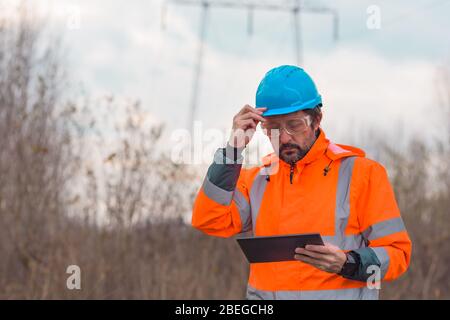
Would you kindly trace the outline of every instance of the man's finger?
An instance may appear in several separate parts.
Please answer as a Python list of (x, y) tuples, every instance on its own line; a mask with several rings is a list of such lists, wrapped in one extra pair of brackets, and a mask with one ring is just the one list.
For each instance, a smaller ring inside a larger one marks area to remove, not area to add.
[(331, 249), (325, 246), (319, 245), (306, 245), (305, 248), (306, 250), (311, 251), (322, 253), (331, 253)]
[(302, 255), (306, 255), (313, 258), (318, 259), (316, 260), (328, 261), (328, 256), (322, 253), (318, 253), (313, 251), (302, 249), (304, 248), (298, 248), (294, 251), (297, 253)]
[(322, 262), (313, 258), (302, 255), (296, 254), (294, 257), (295, 259), (311, 265), (318, 268), (324, 267), (323, 268), (327, 267), (322, 263)]
[(237, 114), (237, 116), (240, 115), (244, 114), (246, 111), (247, 113), (247, 111), (250, 106), (247, 104), (246, 105), (245, 104)]
[(266, 119), (260, 115), (256, 113), (252, 112), (248, 112), (240, 116), (240, 119), (247, 119), (251, 118), (262, 122), (266, 121)]
[(246, 129), (250, 127), (254, 129), (256, 129), (257, 123), (255, 123), (255, 120), (251, 119), (243, 119), (245, 120), (241, 120), (237, 121), (238, 126), (241, 128)]
[(247, 104), (241, 109), (240, 114), (242, 115), (249, 112), (254, 112), (257, 110), (251, 106)]
[(249, 112), (253, 112), (258, 114), (262, 114), (267, 108), (265, 107), (259, 108), (255, 108), (247, 104), (238, 112), (237, 116), (238, 115), (242, 115), (245, 114)]

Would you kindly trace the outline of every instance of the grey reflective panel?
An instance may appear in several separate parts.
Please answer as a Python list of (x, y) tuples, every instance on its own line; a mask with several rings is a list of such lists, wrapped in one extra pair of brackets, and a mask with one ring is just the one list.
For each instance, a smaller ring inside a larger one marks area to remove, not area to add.
[(383, 247), (371, 247), (372, 249), (376, 254), (381, 264), (381, 279), (383, 279), (384, 278), (389, 266), (390, 260), (389, 256), (386, 249)]
[(252, 226), (251, 213), (250, 209), (250, 205), (243, 194), (237, 189), (236, 188), (233, 199), (235, 202), (238, 208), (241, 220), (242, 225), (242, 229), (241, 232), (245, 232), (251, 230)]
[(354, 165), (355, 157), (348, 157), (341, 160), (341, 163), (339, 167), (337, 191), (336, 192), (335, 219), (335, 232), (334, 236), (322, 236), (323, 240), (333, 244), (344, 250), (353, 250), (367, 246), (367, 244), (361, 234), (351, 235), (345, 235), (345, 230), (347, 226), (350, 212), (350, 184)]
[(404, 231), (405, 227), (403, 221), (401, 217), (396, 217), (398, 218), (389, 219), (378, 223), (373, 225), (366, 229), (363, 233), (364, 237), (369, 240), (374, 240), (380, 238), (399, 232)]
[(336, 195), (335, 222), (335, 229), (336, 245), (342, 248), (346, 245), (344, 237), (346, 227), (347, 227), (350, 210), (350, 184), (354, 165), (355, 157), (349, 157), (342, 159), (339, 168), (338, 179), (338, 183)]
[(323, 241), (326, 242), (333, 244), (340, 247), (340, 249), (345, 250), (355, 250), (367, 246), (362, 235), (361, 234), (357, 234), (355, 235), (335, 236), (322, 236)]
[(230, 205), (233, 196), (233, 192), (231, 191), (227, 191), (218, 187), (211, 182), (206, 175), (202, 186), (203, 190), (203, 191), (207, 196), (207, 197), (216, 202), (222, 205)]
[(377, 300), (379, 297), (379, 289), (369, 289), (368, 287), (345, 289), (323, 290), (312, 290), (272, 291), (259, 290), (247, 285), (247, 299), (253, 300), (257, 299), (258, 300)]
[(266, 176), (261, 174), (260, 171), (255, 178), (251, 187), (250, 192), (250, 203), (253, 228), (253, 233), (255, 234), (256, 223), (263, 197), (266, 187), (267, 183)]
[(247, 287), (247, 291), (246, 298), (250, 300), (275, 300), (275, 292), (271, 291), (268, 291), (258, 290), (248, 285)]

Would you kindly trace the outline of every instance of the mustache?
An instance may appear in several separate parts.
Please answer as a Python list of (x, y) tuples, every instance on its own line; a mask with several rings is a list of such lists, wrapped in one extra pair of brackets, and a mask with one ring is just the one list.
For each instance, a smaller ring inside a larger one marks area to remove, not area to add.
[(291, 149), (292, 148), (296, 149), (301, 152), (302, 151), (301, 147), (296, 144), (290, 143), (284, 143), (286, 144), (282, 144), (279, 149), (279, 152), (281, 152), (287, 149)]

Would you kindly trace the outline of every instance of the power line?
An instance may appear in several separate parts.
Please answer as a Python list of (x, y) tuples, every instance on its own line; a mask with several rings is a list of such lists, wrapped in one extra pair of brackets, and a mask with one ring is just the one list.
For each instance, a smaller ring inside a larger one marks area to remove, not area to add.
[[(336, 42), (338, 38), (338, 14), (336, 10), (332, 8), (316, 5), (303, 5), (300, 0), (296, 0), (291, 3), (271, 3), (255, 0), (250, 1), (234, 0), (168, 0), (163, 5), (163, 15), (167, 13), (167, 5), (170, 3), (177, 5), (185, 5), (200, 6), (202, 9), (199, 34), (199, 42), (197, 50), (192, 88), (189, 119), (188, 127), (192, 133), (193, 129), (193, 123), (195, 119), (195, 115), (198, 102), (198, 93), (200, 89), (200, 81), (202, 69), (204, 53), (204, 43), (206, 35), (207, 21), (209, 12), (211, 7), (241, 9), (248, 10), (247, 27), (247, 31), (251, 36), (253, 33), (253, 13), (257, 10), (263, 10), (272, 12), (277, 11), (292, 12), (294, 22), (293, 26), (295, 47), (295, 55), (297, 65), (302, 65), (302, 60), (301, 13), (305, 12), (310, 13), (331, 15), (333, 19), (333, 37)], [(162, 18), (162, 28), (166, 27), (164, 15)]]

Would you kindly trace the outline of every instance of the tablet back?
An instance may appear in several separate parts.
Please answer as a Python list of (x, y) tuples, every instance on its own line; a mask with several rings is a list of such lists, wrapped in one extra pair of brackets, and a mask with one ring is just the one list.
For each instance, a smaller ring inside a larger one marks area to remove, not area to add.
[(240, 237), (236, 239), (245, 255), (249, 263), (274, 262), (285, 261), (291, 261), (295, 260), (294, 257), (296, 248), (300, 247), (304, 248), (307, 244), (318, 245), (324, 245), (321, 236), (317, 232), (312, 234), (297, 234), (278, 236)]

